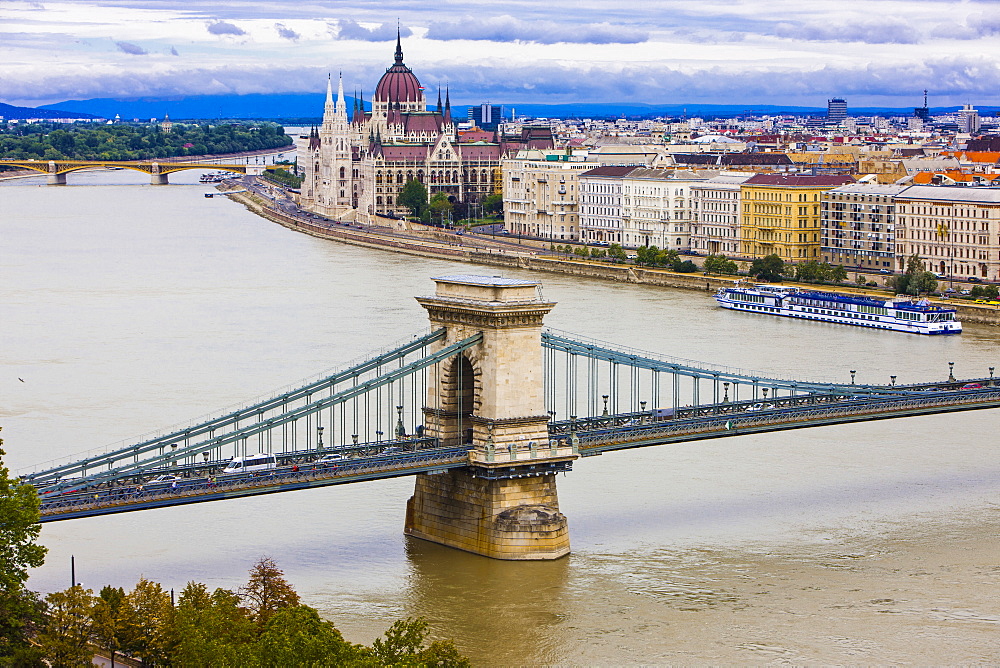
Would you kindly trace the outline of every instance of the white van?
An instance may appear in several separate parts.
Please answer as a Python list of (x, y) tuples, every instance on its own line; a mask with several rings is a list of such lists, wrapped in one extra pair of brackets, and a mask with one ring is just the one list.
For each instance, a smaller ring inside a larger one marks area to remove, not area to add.
[(274, 454), (260, 453), (243, 457), (233, 457), (222, 472), (224, 474), (248, 472), (264, 470), (271, 470), (276, 468), (276, 459)]

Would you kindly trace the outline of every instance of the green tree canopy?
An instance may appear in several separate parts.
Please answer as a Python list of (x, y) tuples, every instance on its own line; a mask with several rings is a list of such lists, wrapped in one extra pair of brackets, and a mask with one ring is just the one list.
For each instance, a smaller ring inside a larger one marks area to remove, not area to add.
[(703, 268), (707, 273), (714, 274), (735, 275), (739, 273), (739, 269), (735, 261), (728, 259), (724, 254), (711, 254), (706, 257), (703, 264)]
[(113, 654), (111, 657), (113, 661), (116, 653), (120, 651), (123, 643), (123, 633), (124, 623), (122, 616), (126, 594), (123, 589), (107, 585), (101, 589), (93, 609), (93, 635), (96, 643)]
[(28, 640), (34, 626), (41, 618), (42, 606), (36, 595), (25, 588), (29, 569), (42, 566), (47, 549), (37, 544), (40, 528), (39, 499), (34, 487), (11, 477), (3, 461), (2, 439), (0, 439), (0, 664), (9, 659), (31, 655), (33, 651)]
[(418, 217), (422, 215), (428, 203), (427, 189), (422, 183), (414, 179), (410, 179), (403, 187), (396, 199), (398, 204), (409, 208), (413, 216)]
[(435, 219), (445, 220), (453, 210), (453, 206), (446, 193), (440, 192), (434, 194), (430, 199), (428, 207), (432, 215)]
[(170, 594), (162, 589), (161, 585), (144, 578), (140, 578), (133, 590), (126, 595), (123, 604), (121, 616), (122, 622), (122, 651), (139, 658), (145, 663), (164, 663), (172, 650), (173, 636), (173, 609), (170, 598)]
[(490, 214), (499, 214), (503, 212), (503, 199), (502, 194), (497, 193), (493, 193), (484, 198), (482, 203), (484, 212)]
[(93, 591), (77, 584), (64, 591), (47, 594), (46, 599), (48, 606), (46, 623), (39, 634), (37, 640), (40, 650), (52, 668), (75, 668), (79, 666), (91, 664), (94, 652), (90, 644), (93, 630), (93, 612), (96, 599), (93, 595)]
[(918, 255), (914, 254), (907, 259), (906, 271), (901, 275), (894, 276), (888, 283), (897, 293), (902, 294), (916, 295), (933, 292), (937, 289), (938, 282), (936, 277), (933, 273), (926, 271), (924, 263)]
[(211, 595), (204, 584), (189, 582), (181, 593), (175, 613), (175, 620), (177, 641), (172, 657), (175, 664), (185, 666), (245, 666), (252, 663), (252, 645), (256, 640), (257, 628), (248, 611), (240, 606), (240, 596), (230, 591), (218, 588)]
[(785, 271), (785, 262), (776, 254), (771, 254), (762, 258), (757, 258), (753, 260), (748, 271), (749, 275), (755, 277), (768, 281), (777, 281), (783, 278)]

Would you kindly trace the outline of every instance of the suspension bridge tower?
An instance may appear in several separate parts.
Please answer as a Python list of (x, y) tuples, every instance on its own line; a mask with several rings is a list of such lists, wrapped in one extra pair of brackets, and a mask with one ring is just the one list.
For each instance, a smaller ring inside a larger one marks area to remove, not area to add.
[(469, 448), (469, 466), (438, 474), (420, 474), (407, 507), (406, 534), (496, 559), (519, 560), (555, 559), (570, 553), (567, 518), (559, 512), (555, 473), (568, 470), (578, 455), (572, 441), (550, 441), (544, 399), (544, 377), (541, 335), (543, 317), (556, 305), (543, 299), (538, 283), (510, 278), (459, 275), (434, 278), (437, 285), (435, 296), (416, 299), (428, 311), (432, 329), (446, 329), (446, 337), (435, 344), (439, 349), (481, 333), (481, 342), (452, 359), (428, 379), (428, 397), (424, 411), (425, 435), (439, 438), (443, 444), (466, 444)]

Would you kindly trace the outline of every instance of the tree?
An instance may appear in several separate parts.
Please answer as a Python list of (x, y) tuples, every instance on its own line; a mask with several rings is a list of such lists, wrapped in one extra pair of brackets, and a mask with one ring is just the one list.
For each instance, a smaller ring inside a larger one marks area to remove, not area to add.
[(734, 275), (738, 274), (739, 269), (735, 261), (729, 260), (724, 254), (711, 254), (706, 257), (703, 264), (703, 269), (710, 274), (719, 274)]
[(259, 628), (263, 629), (269, 620), (278, 610), (299, 605), (299, 596), (284, 578), (283, 573), (272, 559), (262, 556), (250, 570), (248, 583), (239, 590), (239, 595)]
[(93, 624), (93, 633), (95, 641), (99, 646), (111, 653), (111, 662), (114, 666), (115, 654), (121, 650), (123, 642), (123, 632), (122, 612), (125, 600), (125, 593), (123, 589), (107, 585), (102, 588), (96, 601), (92, 612)]
[(439, 192), (434, 194), (430, 199), (428, 207), (432, 214), (432, 217), (443, 221), (447, 218), (449, 213), (453, 211), (453, 206), (446, 193)]
[(173, 639), (173, 611), (169, 593), (163, 590), (160, 584), (152, 582), (143, 577), (137, 583), (134, 589), (125, 596), (122, 611), (122, 650), (138, 658), (145, 664), (164, 663), (170, 652)]
[(357, 664), (363, 655), (365, 648), (354, 645), (344, 640), (341, 634), (329, 621), (323, 620), (315, 609), (301, 604), (277, 611), (267, 624), (256, 644), (256, 655), (260, 666), (267, 668), (283, 668), (287, 666), (336, 666)]
[(684, 260), (682, 261), (678, 260), (673, 263), (671, 268), (673, 272), (684, 273), (693, 273), (698, 271), (698, 268), (696, 264), (690, 260)]
[(47, 549), (36, 543), (40, 532), (39, 511), (40, 502), (34, 487), (9, 476), (9, 471), (3, 463), (2, 439), (0, 439), (0, 664), (8, 658), (24, 657), (33, 654), (28, 639), (41, 616), (42, 605), (35, 594), (27, 590), (24, 585), (28, 577), (28, 569), (42, 566)]
[(776, 281), (781, 280), (785, 272), (785, 262), (776, 254), (771, 254), (762, 258), (757, 258), (753, 260), (748, 271), (750, 276), (754, 276), (767, 281)]
[(908, 258), (905, 273), (889, 280), (889, 284), (897, 293), (915, 295), (932, 292), (937, 289), (937, 279), (934, 274), (925, 270), (925, 265), (918, 255), (914, 254)]
[(837, 265), (832, 267), (830, 273), (830, 280), (838, 284), (839, 284), (847, 280), (848, 276), (847, 272), (843, 265)]
[(411, 179), (404, 186), (397, 197), (397, 204), (408, 207), (411, 211), (412, 215), (420, 218), (428, 204), (427, 189), (421, 182)]
[(46, 622), (38, 637), (39, 648), (52, 668), (73, 668), (91, 663), (94, 653), (90, 645), (93, 623), (92, 614), (96, 599), (91, 589), (85, 589), (79, 585), (75, 585), (64, 591), (47, 594), (48, 609)]
[(469, 661), (460, 655), (451, 641), (435, 641), (428, 646), (424, 645), (427, 635), (428, 623), (421, 618), (396, 621), (385, 633), (383, 637), (375, 640), (372, 645), (371, 652), (379, 660), (379, 665), (390, 666), (410, 665), (462, 667), (471, 665)]
[(612, 243), (607, 250), (607, 256), (616, 262), (622, 262), (628, 259), (627, 253), (622, 246), (616, 243)]
[(236, 593), (220, 588), (210, 595), (205, 584), (189, 582), (181, 593), (175, 615), (175, 626), (178, 640), (171, 657), (174, 664), (184, 666), (244, 666), (253, 664), (253, 644), (257, 639), (257, 629), (247, 610), (240, 606), (240, 598)]
[(501, 214), (503, 211), (503, 198), (501, 194), (497, 193), (492, 193), (482, 200), (482, 204), (484, 212), (490, 214)]

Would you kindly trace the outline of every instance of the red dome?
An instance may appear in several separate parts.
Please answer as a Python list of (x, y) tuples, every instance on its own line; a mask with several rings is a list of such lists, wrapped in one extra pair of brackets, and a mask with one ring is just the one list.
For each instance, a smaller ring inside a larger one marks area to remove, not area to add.
[(378, 82), (374, 97), (376, 101), (393, 103), (418, 102), (422, 97), (420, 83), (410, 69), (401, 63), (397, 63), (390, 67)]
[(394, 103), (417, 102), (422, 98), (421, 87), (419, 81), (409, 68), (403, 64), (403, 57), (399, 35), (397, 33), (397, 42), (394, 65), (387, 69), (377, 85), (374, 97), (374, 101)]

